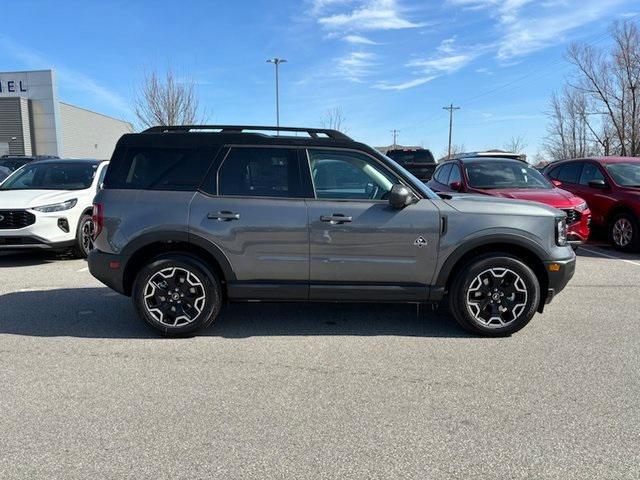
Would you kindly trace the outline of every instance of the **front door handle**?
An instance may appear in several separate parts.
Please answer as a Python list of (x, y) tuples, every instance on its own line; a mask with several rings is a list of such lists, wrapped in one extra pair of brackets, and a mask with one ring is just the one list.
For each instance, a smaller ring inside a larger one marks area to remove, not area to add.
[(215, 219), (221, 221), (225, 221), (240, 220), (240, 214), (224, 210), (226, 211), (222, 211), (215, 213), (211, 212), (207, 214), (207, 219)]
[(323, 222), (327, 222), (333, 224), (337, 224), (350, 223), (354, 219), (350, 216), (346, 216), (342, 214), (336, 213), (332, 215), (322, 215), (319, 219)]

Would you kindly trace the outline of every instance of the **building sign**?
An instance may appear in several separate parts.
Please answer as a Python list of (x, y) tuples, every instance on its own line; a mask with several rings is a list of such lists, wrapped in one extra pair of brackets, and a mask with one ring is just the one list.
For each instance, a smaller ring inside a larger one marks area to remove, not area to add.
[(26, 80), (22, 79), (8, 79), (0, 78), (0, 94), (19, 94), (28, 92), (27, 84)]

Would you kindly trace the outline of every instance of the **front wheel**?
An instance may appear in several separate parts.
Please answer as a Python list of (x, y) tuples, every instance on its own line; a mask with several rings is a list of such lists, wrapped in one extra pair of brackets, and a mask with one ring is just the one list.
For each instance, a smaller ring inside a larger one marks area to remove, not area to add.
[(614, 217), (609, 226), (609, 239), (616, 249), (623, 251), (634, 251), (638, 249), (639, 239), (638, 222), (635, 216), (629, 213), (620, 213)]
[(536, 311), (540, 300), (540, 285), (532, 269), (521, 261), (505, 254), (493, 254), (471, 261), (460, 270), (454, 279), (449, 294), (449, 306), (454, 317), (459, 324), (468, 331), (485, 336), (505, 336), (517, 332), (529, 323)]
[(221, 307), (221, 288), (219, 279), (206, 265), (197, 258), (184, 254), (166, 254), (153, 259), (140, 270), (134, 283), (132, 299), (140, 317), (149, 325), (165, 336), (188, 336), (209, 326), (216, 319)]
[(73, 249), (73, 256), (77, 258), (87, 258), (89, 253), (93, 247), (93, 223), (91, 215), (83, 214), (78, 223), (76, 234), (76, 243)]

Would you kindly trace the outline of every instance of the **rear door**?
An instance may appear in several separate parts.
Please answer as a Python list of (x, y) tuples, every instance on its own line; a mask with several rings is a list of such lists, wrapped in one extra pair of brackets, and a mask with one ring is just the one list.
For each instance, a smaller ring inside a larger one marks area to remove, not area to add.
[(378, 160), (363, 153), (350, 150), (313, 148), (308, 150), (308, 170), (313, 182), (314, 198), (308, 200), (310, 239), (310, 298), (316, 300), (348, 299), (353, 300), (425, 300), (428, 293), (427, 286), (434, 272), (439, 234), (439, 211), (429, 199), (422, 199), (400, 211), (392, 208), (386, 199), (391, 186), (401, 181)]
[(309, 271), (309, 241), (307, 211), (301, 179), (299, 158), (297, 148), (231, 146), (211, 172), (201, 191), (197, 192), (191, 204), (189, 221), (191, 242), (208, 242), (208, 248), (218, 248), (228, 261), (236, 278), (228, 286), (229, 297), (241, 299), (265, 298), (280, 299), (307, 299)]

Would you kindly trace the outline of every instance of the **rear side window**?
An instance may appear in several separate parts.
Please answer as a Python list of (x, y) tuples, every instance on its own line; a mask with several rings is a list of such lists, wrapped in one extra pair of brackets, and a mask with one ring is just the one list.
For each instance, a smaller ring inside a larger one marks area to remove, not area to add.
[(303, 197), (301, 184), (298, 158), (296, 149), (273, 148), (237, 147), (231, 149), (218, 171), (218, 195), (256, 197)]
[(556, 179), (562, 182), (571, 183), (575, 184), (578, 183), (578, 179), (581, 172), (582, 163), (577, 162), (575, 163), (570, 163), (563, 165), (554, 170), (551, 174), (552, 178)]
[(114, 189), (169, 190), (186, 191), (195, 191), (201, 183), (210, 165), (210, 160), (196, 149), (190, 148), (128, 148), (119, 161), (113, 161), (110, 165), (105, 180), (105, 188)]
[(446, 185), (448, 180), (449, 174), (451, 170), (452, 166), (451, 164), (446, 164), (438, 170), (437, 174), (435, 178), (437, 182), (441, 184)]

